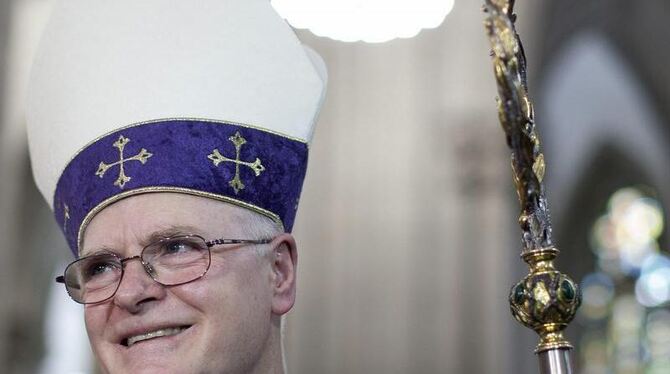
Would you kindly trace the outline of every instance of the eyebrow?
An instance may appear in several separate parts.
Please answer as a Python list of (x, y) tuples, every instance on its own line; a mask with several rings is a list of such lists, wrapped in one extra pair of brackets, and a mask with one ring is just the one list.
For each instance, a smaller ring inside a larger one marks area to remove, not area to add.
[[(165, 238), (183, 235), (195, 234), (202, 236), (202, 232), (193, 226), (187, 225), (171, 225), (152, 232), (142, 238), (139, 242), (140, 247), (144, 247), (152, 243)], [(81, 251), (80, 258), (98, 254), (109, 253), (120, 255), (119, 250), (114, 249), (108, 245), (103, 245), (99, 247), (90, 250), (86, 248)]]
[(162, 239), (176, 236), (193, 234), (202, 235), (202, 232), (193, 226), (187, 225), (172, 225), (153, 232), (148, 235), (139, 242), (143, 247), (147, 245)]

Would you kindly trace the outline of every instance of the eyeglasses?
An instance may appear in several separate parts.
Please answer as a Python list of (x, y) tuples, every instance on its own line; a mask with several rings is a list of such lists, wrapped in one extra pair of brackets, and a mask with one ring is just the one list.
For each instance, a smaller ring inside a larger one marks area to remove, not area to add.
[(239, 239), (219, 239), (208, 241), (198, 235), (181, 235), (161, 239), (144, 247), (139, 255), (123, 258), (113, 253), (96, 254), (79, 259), (69, 264), (66, 268), (63, 276), (56, 277), (56, 282), (65, 284), (67, 292), (74, 301), (81, 304), (91, 304), (103, 302), (113, 297), (120, 285), (124, 272), (124, 267), (127, 262), (136, 259), (140, 260), (145, 271), (156, 282), (165, 286), (176, 286), (194, 281), (204, 276), (207, 272), (211, 263), (211, 253), (210, 248), (217, 245), (234, 244), (265, 244), (270, 243), (272, 239), (251, 240)]

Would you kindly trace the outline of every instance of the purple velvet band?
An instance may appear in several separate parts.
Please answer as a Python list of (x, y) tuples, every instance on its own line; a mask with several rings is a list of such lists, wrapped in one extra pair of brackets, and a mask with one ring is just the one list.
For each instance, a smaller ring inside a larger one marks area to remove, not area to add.
[[(54, 201), (54, 213), (73, 252), (77, 257), (80, 228), (91, 211), (96, 211), (120, 197), (128, 194), (167, 190), (171, 188), (197, 192), (252, 208), (281, 220), (287, 233), (291, 231), (293, 224), (307, 164), (308, 148), (304, 142), (261, 130), (240, 125), (200, 120), (167, 120), (128, 127), (100, 138), (77, 154), (64, 170), (57, 185)], [(121, 150), (125, 161), (121, 164)]]

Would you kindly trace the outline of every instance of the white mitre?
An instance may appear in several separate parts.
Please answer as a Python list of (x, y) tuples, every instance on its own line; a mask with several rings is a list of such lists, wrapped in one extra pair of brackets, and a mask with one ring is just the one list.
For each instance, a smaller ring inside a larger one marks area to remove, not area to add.
[[(57, 0), (34, 63), (28, 97), (27, 119), (32, 166), (38, 187), (52, 208), (75, 253), (86, 225), (98, 211), (121, 198), (135, 194), (159, 191), (174, 191), (206, 196), (244, 206), (268, 215), (291, 230), (306, 166), (308, 144), (325, 93), (326, 69), (318, 54), (302, 45), (291, 29), (276, 13), (268, 0), (211, 0), (189, 1), (167, 0)], [(196, 182), (184, 181), (189, 174)], [(278, 193), (278, 185), (286, 192)]]

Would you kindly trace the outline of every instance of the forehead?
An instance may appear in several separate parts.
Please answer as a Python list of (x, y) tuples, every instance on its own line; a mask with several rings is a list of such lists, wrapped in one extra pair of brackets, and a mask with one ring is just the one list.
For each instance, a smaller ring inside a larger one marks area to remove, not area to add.
[(82, 250), (82, 254), (89, 252), (93, 247), (108, 246), (127, 246), (144, 242), (149, 237), (156, 232), (174, 229), (178, 231), (187, 231), (205, 236), (214, 235), (223, 236), (239, 234), (243, 225), (248, 221), (249, 215), (245, 209), (234, 205), (203, 197), (174, 193), (150, 193), (127, 197), (105, 208), (94, 217), (85, 230)]

